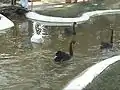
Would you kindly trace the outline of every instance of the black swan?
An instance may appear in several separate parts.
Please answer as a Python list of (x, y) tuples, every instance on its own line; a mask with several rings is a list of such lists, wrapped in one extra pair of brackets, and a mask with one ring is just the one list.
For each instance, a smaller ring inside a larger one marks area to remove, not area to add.
[(66, 61), (67, 60), (71, 59), (71, 58), (73, 55), (73, 49), (72, 45), (75, 44), (75, 41), (71, 41), (70, 43), (69, 50), (69, 54), (62, 51), (56, 51), (58, 52), (54, 55), (56, 55), (54, 59), (56, 62)]
[(64, 33), (68, 36), (71, 35), (76, 35), (75, 27), (76, 23), (77, 22), (73, 22), (72, 29), (69, 27), (68, 27), (64, 29)]
[(73, 35), (76, 35), (75, 27), (76, 23), (75, 21), (73, 24)]
[(113, 47), (113, 29), (111, 29), (111, 33), (110, 42), (101, 42), (100, 50), (101, 49), (109, 49)]

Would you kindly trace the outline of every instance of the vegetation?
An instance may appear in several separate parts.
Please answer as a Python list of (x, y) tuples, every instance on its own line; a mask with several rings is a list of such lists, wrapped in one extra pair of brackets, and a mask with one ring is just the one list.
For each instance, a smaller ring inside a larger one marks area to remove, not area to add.
[(85, 3), (81, 3), (71, 4), (64, 4), (63, 7), (50, 9), (46, 10), (36, 11), (39, 13), (45, 15), (53, 16), (68, 17), (74, 17), (81, 16), (81, 14), (88, 11), (97, 10), (106, 9), (105, 6), (101, 5), (102, 4), (95, 5), (89, 2)]

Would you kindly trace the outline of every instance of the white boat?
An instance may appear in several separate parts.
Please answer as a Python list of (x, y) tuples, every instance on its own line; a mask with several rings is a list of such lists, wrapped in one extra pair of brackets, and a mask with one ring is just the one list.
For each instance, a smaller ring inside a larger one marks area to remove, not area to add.
[(0, 32), (5, 30), (14, 26), (14, 23), (6, 17), (4, 15), (0, 14)]

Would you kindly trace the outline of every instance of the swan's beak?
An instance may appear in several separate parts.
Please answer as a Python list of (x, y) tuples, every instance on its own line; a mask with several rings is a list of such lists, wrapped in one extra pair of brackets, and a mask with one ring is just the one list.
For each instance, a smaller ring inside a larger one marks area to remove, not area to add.
[(58, 56), (54, 56), (54, 60), (56, 57)]

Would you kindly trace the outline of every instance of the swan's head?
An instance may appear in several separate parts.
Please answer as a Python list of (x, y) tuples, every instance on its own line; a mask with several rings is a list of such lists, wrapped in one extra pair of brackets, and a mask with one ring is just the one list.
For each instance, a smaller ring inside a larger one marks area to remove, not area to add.
[(73, 22), (73, 26), (74, 26), (78, 23), (75, 22)]
[(33, 22), (33, 30), (34, 34), (40, 35), (42, 30), (43, 30), (43, 25), (42, 25), (38, 22)]

